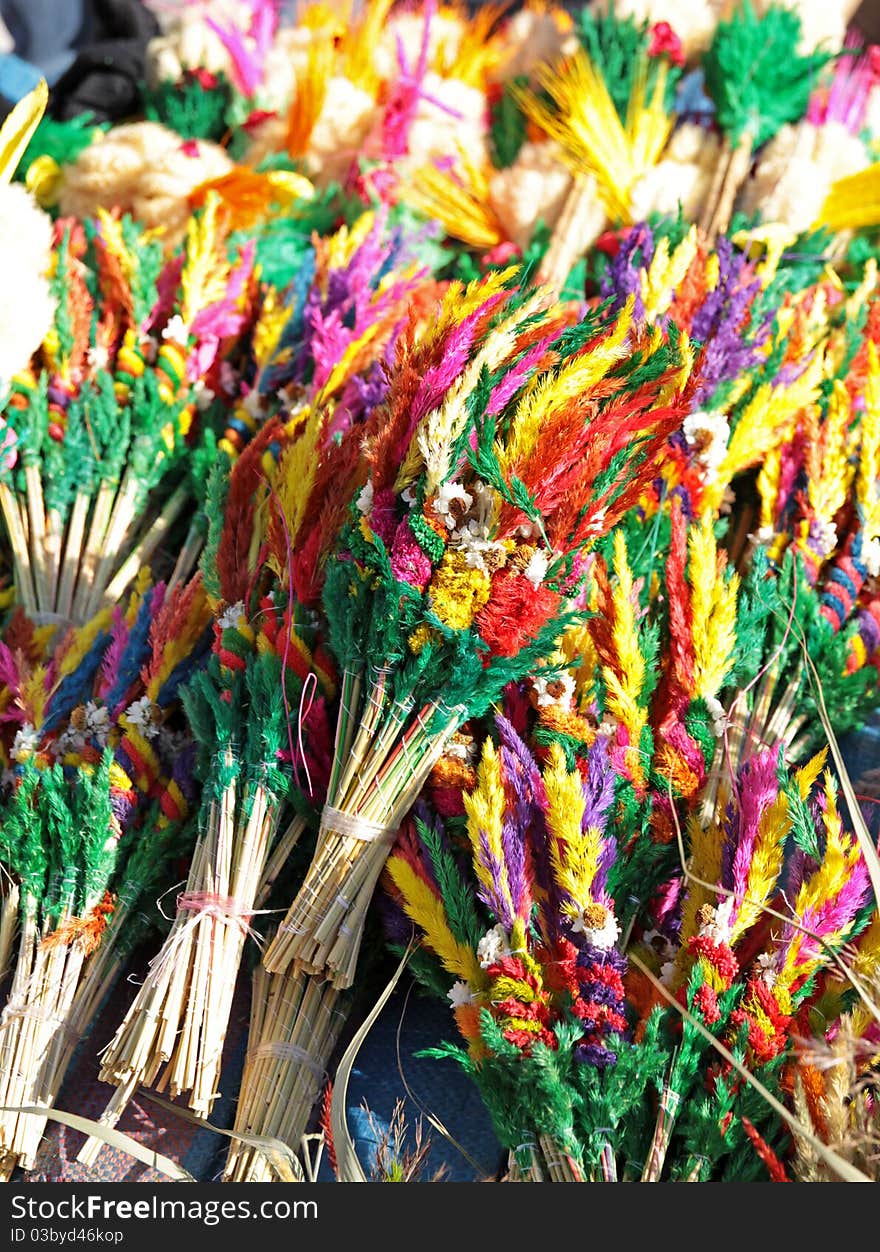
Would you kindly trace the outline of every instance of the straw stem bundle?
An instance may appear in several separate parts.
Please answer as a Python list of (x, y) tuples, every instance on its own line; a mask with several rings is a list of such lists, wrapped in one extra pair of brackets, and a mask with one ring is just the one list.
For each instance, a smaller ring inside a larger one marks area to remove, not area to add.
[[(248, 1052), (239, 1095), (234, 1130), (250, 1135), (278, 1139), (295, 1149), (299, 1145), (321, 1086), (321, 1081), (345, 1017), (337, 990), (330, 983), (291, 969), (273, 976), (259, 966), (254, 971)], [(253, 1145), (234, 1140), (226, 1163), (224, 1182), (271, 1182), (272, 1170), (266, 1156)]]

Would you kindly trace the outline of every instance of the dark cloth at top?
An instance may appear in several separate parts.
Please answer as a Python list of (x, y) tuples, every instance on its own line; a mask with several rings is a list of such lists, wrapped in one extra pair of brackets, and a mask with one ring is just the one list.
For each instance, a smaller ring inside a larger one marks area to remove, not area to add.
[(67, 120), (89, 112), (96, 122), (120, 120), (140, 112), (141, 88), (145, 73), (146, 45), (159, 31), (157, 19), (139, 0), (87, 0), (87, 38), (80, 47), (73, 63), (61, 76), (51, 90), (50, 111), (58, 120)]

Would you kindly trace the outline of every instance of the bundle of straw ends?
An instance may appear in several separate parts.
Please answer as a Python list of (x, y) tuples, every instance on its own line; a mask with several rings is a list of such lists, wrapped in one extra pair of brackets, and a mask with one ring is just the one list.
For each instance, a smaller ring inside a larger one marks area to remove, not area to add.
[[(272, 976), (258, 965), (253, 976), (248, 1050), (239, 1094), (233, 1133), (276, 1139), (296, 1150), (306, 1130), (328, 1062), (346, 1017), (339, 1000), (339, 993), (330, 983), (291, 969)], [(226, 1182), (265, 1182), (274, 1179), (270, 1156), (252, 1143), (233, 1139), (223, 1175)]]

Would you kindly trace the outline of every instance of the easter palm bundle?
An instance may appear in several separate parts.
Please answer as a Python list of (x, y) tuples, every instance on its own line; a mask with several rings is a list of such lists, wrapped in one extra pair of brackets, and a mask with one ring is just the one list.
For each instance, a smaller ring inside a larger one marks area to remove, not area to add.
[[(284, 427), (277, 419), (269, 422), (244, 449), (228, 478), (219, 475), (206, 566), (210, 594), (227, 607), (216, 617), (210, 661), (185, 690), (184, 706), (200, 750), (199, 774), (203, 787), (199, 832), (185, 889), (180, 893), (172, 929), (102, 1059), (101, 1078), (118, 1087), (101, 1120), (113, 1126), (139, 1084), (154, 1084), (176, 1096), (185, 1093), (193, 1110), (207, 1116), (217, 1096), (223, 1048), (236, 980), (248, 938), (255, 938), (269, 889), (307, 827), (312, 805), (310, 790), (320, 784), (319, 760), (329, 753), (326, 701), (335, 691), (334, 668), (309, 617), (290, 596), (283, 525), (269, 526), (269, 503), (280, 498), (271, 480), (278, 471), (267, 449), (273, 445), (284, 463), (284, 449), (300, 449), (300, 472), (286, 499), (305, 511), (312, 481), (301, 471), (314, 455), (314, 444), (304, 439), (305, 420)], [(88, 1163), (100, 1148), (100, 1139), (90, 1139), (80, 1155)]]
[[(630, 1181), (751, 1179), (787, 1177), (782, 1161), (781, 1064), (798, 1050), (826, 969), (835, 972), (836, 954), (865, 928), (872, 911), (867, 869), (855, 838), (843, 830), (833, 778), (825, 774), (820, 805), (808, 803), (823, 763), (819, 757), (798, 773), (788, 773), (770, 751), (749, 758), (735, 777), (715, 821), (689, 823), (686, 839), (690, 859), (686, 878), (676, 877), (636, 932), (622, 923), (640, 879), (614, 751), (600, 736), (569, 765), (561, 738), (536, 755), (504, 719), (484, 744), (471, 789), (463, 794), (464, 821), (429, 815), (406, 825), (388, 865), (391, 892), (423, 942), (413, 970), (430, 988), (448, 996), (464, 1045), (435, 1048), (431, 1054), (454, 1057), (472, 1075), (511, 1158), (510, 1178), (523, 1181)], [(391, 910), (391, 938), (405, 944), (409, 927)], [(768, 1102), (742, 1071), (754, 1075), (778, 1105)], [(762, 924), (771, 901), (782, 924)], [(826, 1157), (839, 1176), (847, 1163)]]
[(542, 312), (545, 296), (510, 288), (511, 273), (499, 273), (467, 289), (450, 288), (434, 325), (416, 345), (403, 339), (389, 395), (367, 440), (368, 479), (350, 503), (350, 513), (326, 567), (325, 605), (332, 647), (343, 671), (334, 761), (315, 859), (300, 892), (265, 956), (266, 967), (277, 972), (296, 959), (302, 969), (327, 972), (339, 986), (351, 985), (363, 918), (395, 829), (420, 790), (445, 743), (467, 717), (485, 709), (504, 688), (551, 648), (591, 544), (637, 495), (666, 432), (680, 421), (684, 381), (674, 342), (639, 331), (628, 309), (610, 323), (600, 314), (566, 331), (559, 312)]
[[(253, 974), (247, 1057), (238, 1095), (233, 1134), (279, 1141), (298, 1151), (324, 1079), (331, 1056), (349, 1009), (343, 995), (328, 981), (288, 967), (285, 971), (271, 975), (259, 964)], [(233, 1139), (222, 1176), (226, 1182), (269, 1182), (276, 1177), (270, 1153), (245, 1139)]]
[(121, 596), (185, 510), (192, 489), (180, 469), (195, 413), (197, 392), (244, 327), (253, 248), (230, 260), (226, 253), (226, 234), (215, 197), (189, 226), (185, 251), (162, 266), (161, 248), (125, 219), (119, 221), (105, 213), (85, 230), (71, 221), (64, 226), (56, 249), (53, 285), (59, 302), (54, 328), (29, 372), (15, 381), (6, 419), (15, 438), (16, 463), (4, 468), (0, 500), (14, 560), (18, 594), (27, 613), (49, 614), (49, 620), (83, 622)]
[(81, 631), (69, 628), (52, 663), (28, 669), (24, 654), (4, 646), (4, 717), (17, 726), (10, 756), (12, 793), (5, 802), (3, 862), (8, 886), (2, 902), (3, 969), (11, 963), (15, 931), (19, 931), (17, 956), (2, 1021), (3, 1144), (7, 1168), (31, 1168), (45, 1119), (13, 1112), (15, 1105), (49, 1107), (54, 1102), (76, 1044), (89, 1031), (99, 1005), (145, 926), (140, 909), (146, 893), (161, 887), (170, 859), (181, 848), (193, 790), (186, 735), (163, 733), (161, 723), (174, 707), (180, 683), (197, 662), (200, 638), (205, 628), (204, 598), (197, 586), (166, 597), (162, 584), (131, 596), (129, 609)]
[[(154, 1084), (174, 1097), (185, 1092), (194, 1111), (207, 1116), (217, 1096), (221, 1060), (236, 979), (257, 906), (256, 902), (271, 855), (282, 843), (282, 864), (305, 827), (305, 817), (295, 815), (287, 827), (282, 824), (285, 800), (291, 784), (290, 765), (293, 742), (287, 731), (287, 710), (300, 706), (301, 684), (284, 658), (292, 646), (281, 610), (264, 601), (257, 630), (248, 623), (243, 607), (233, 607), (215, 627), (216, 639), (209, 667), (186, 689), (185, 706), (201, 751), (202, 804), (199, 816), (199, 832), (185, 888), (178, 897), (175, 921), (141, 988), (102, 1059), (101, 1077), (118, 1088), (101, 1121), (113, 1126), (139, 1083)], [(88, 1163), (100, 1147), (100, 1140), (88, 1141), (79, 1158)]]

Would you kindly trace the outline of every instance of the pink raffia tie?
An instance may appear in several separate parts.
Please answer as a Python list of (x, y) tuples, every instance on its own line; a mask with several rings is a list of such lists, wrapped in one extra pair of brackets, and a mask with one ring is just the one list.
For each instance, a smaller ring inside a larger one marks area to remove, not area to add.
[(253, 910), (243, 908), (235, 898), (208, 892), (183, 892), (176, 897), (176, 907), (179, 913), (189, 911), (201, 916), (211, 916), (219, 921), (238, 924), (244, 933), (253, 936), (255, 933), (249, 924), (249, 919), (254, 915)]

